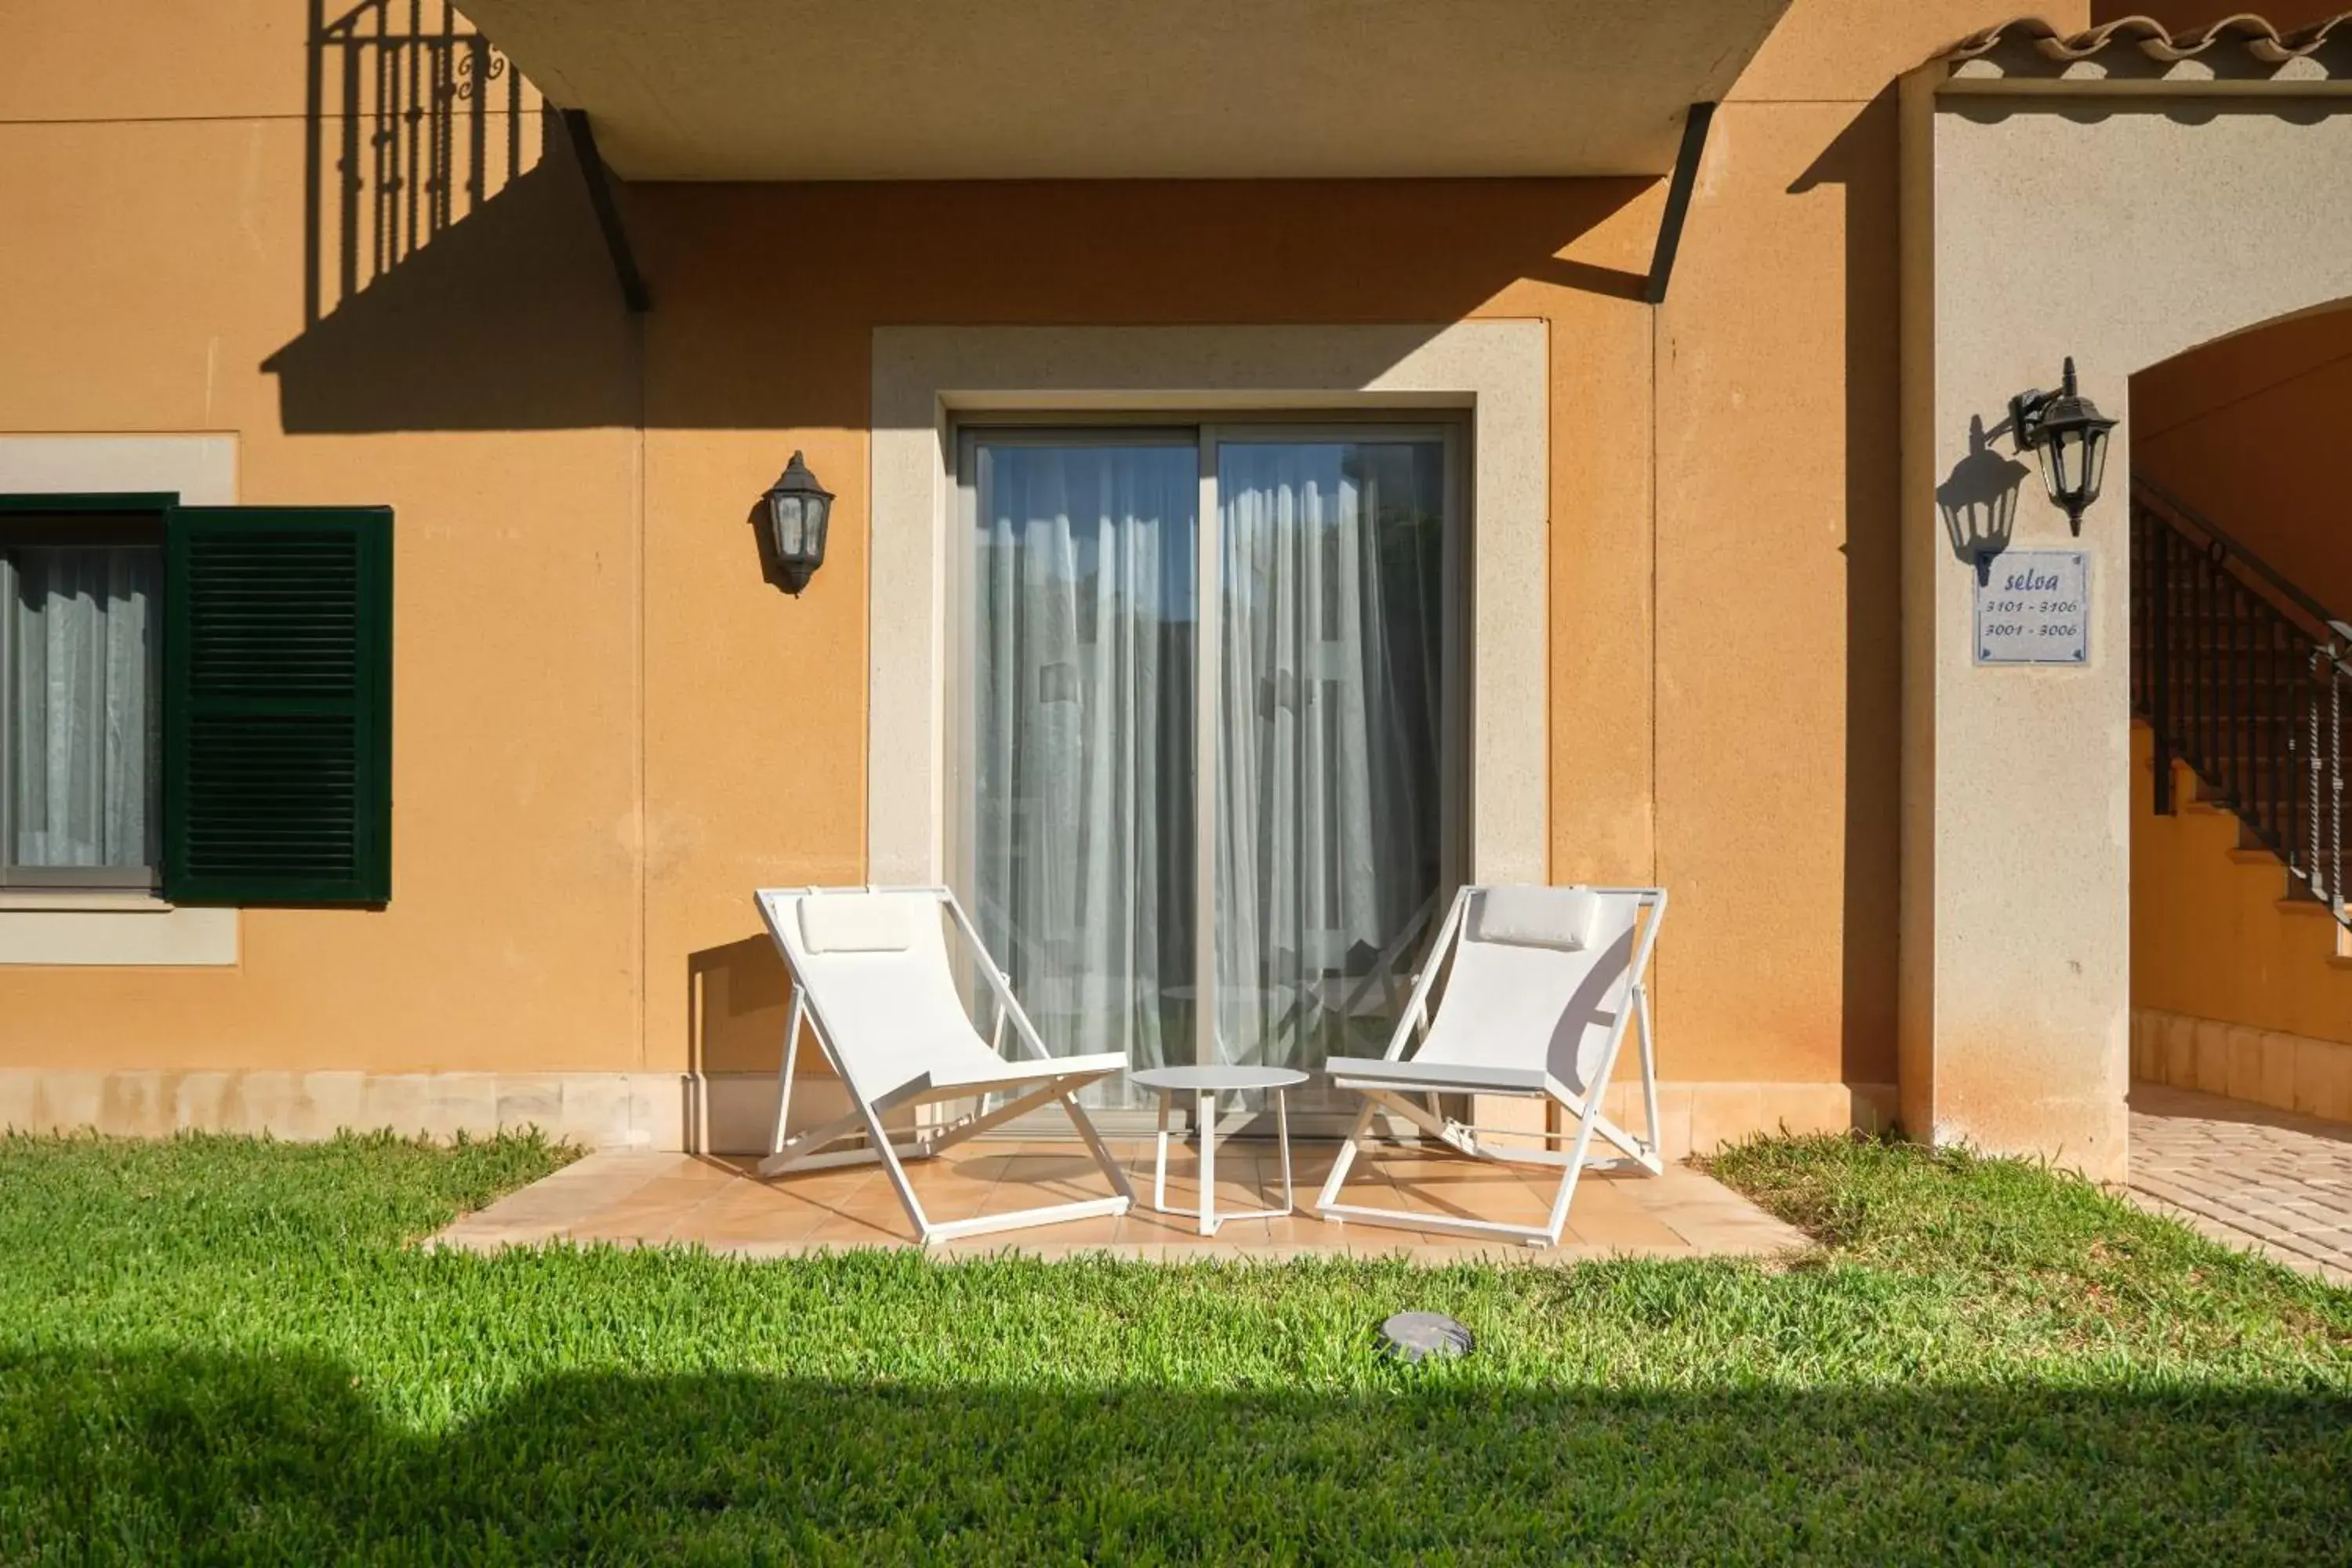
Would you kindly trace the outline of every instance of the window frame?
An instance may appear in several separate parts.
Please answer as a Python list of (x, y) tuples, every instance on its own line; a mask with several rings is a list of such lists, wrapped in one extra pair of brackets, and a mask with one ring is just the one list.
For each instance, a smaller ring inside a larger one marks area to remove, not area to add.
[[(1217, 457), (1221, 445), (1355, 440), (1437, 440), (1443, 443), (1444, 531), (1443, 629), (1447, 692), (1440, 740), (1440, 905), (1470, 876), (1469, 838), (1474, 758), (1469, 721), (1473, 568), (1472, 422), (1466, 410), (1442, 406), (1344, 410), (1316, 409), (976, 410), (951, 419), (944, 445), (949, 497), (942, 651), (944, 659), (943, 879), (962, 896), (971, 893), (976, 874), (971, 735), (976, 609), (972, 602), (980, 445), (1192, 447), (1198, 451), (1195, 590), (1198, 596), (1193, 702), (1195, 791), (1194, 868), (1195, 1053), (1209, 1047), (1215, 1005), (1215, 777), (1223, 533)], [(1329, 1108), (1309, 1090), (1300, 1106), (1318, 1128)]]
[[(161, 823), (162, 726), (152, 729), (149, 776), (157, 782), (146, 861), (140, 867), (28, 867), (16, 863), (16, 728), (13, 714), (15, 621), (18, 612), (13, 550), (43, 547), (107, 547), (152, 549), (161, 572), (166, 540), (165, 513), (179, 500), (174, 493), (0, 494), (0, 895), (159, 895), (163, 874)], [(165, 592), (151, 606), (151, 625), (158, 638), (151, 648), (149, 700), (159, 715), (164, 697), (160, 636), (169, 594)]]

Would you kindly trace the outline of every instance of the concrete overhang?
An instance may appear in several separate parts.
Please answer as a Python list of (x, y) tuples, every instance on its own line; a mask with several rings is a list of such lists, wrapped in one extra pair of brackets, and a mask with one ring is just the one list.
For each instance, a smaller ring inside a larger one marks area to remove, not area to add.
[(1686, 106), (1722, 98), (1790, 3), (1786, 0), (467, 0), (465, 12), (554, 102), (590, 114), (603, 155), (623, 177), (643, 180), (780, 180), (1659, 175), (1671, 169)]

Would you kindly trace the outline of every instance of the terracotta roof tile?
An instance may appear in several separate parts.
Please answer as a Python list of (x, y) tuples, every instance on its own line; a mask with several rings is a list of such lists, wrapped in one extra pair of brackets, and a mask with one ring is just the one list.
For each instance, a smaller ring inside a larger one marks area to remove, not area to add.
[(2133, 47), (2158, 63), (2173, 64), (2219, 49), (2240, 48), (2261, 64), (2275, 66), (2308, 57), (2333, 42), (2352, 48), (2352, 10), (2304, 27), (2282, 29), (2256, 14), (2239, 14), (2200, 27), (2175, 32), (2153, 18), (2131, 16), (2069, 35), (2039, 17), (2021, 18), (1979, 32), (1945, 53), (1946, 59), (1965, 60), (1984, 55), (2012, 39), (2032, 44), (2045, 58), (2062, 63), (2091, 58), (2107, 49)]

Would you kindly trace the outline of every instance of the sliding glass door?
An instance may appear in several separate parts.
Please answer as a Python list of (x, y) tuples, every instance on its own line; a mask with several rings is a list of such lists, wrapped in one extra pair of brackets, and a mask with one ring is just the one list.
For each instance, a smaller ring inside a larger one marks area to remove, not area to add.
[(1213, 903), (1215, 1049), (1220, 1059), (1314, 1069), (1328, 1055), (1381, 1054), (1420, 934), (1431, 921), (1443, 882), (1446, 542), (1443, 439), (1291, 439), (1268, 432), (1214, 443), (1219, 521)]
[(1231, 426), (1175, 430), (973, 430), (959, 447), (966, 522), (957, 592), (963, 664), (952, 704), (961, 766), (952, 835), (961, 890), (1051, 1049), (1125, 1051), (1137, 1067), (1214, 1059), (1316, 1068), (1329, 1055), (1379, 1052), (1456, 868), (1460, 701), (1454, 700), (1460, 569), (1453, 432), (1436, 427)]

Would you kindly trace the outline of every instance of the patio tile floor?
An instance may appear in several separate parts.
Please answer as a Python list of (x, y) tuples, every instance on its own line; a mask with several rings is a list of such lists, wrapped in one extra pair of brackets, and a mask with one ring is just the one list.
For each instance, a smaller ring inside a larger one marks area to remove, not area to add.
[(2182, 1219), (2211, 1238), (2258, 1252), (2338, 1284), (2352, 1285), (2352, 1124), (2322, 1121), (2246, 1101), (2142, 1082), (2131, 1089), (2129, 1189), (2141, 1206)]
[[(1137, 1193), (1137, 1205), (1127, 1214), (950, 1241), (932, 1250), (947, 1259), (1013, 1252), (1045, 1258), (1096, 1253), (1156, 1261), (1310, 1256), (1398, 1256), (1430, 1265), (1482, 1258), (1557, 1264), (1606, 1257), (1766, 1256), (1805, 1247), (1805, 1237), (1696, 1169), (1671, 1164), (1662, 1177), (1589, 1171), (1580, 1184), (1560, 1247), (1545, 1249), (1434, 1232), (1326, 1222), (1308, 1210), (1338, 1150), (1335, 1142), (1293, 1143), (1296, 1213), (1286, 1217), (1228, 1220), (1214, 1237), (1200, 1237), (1194, 1219), (1150, 1207), (1153, 1143), (1145, 1139), (1109, 1141)], [(443, 1229), (427, 1245), (485, 1252), (551, 1241), (704, 1247), (715, 1253), (763, 1258), (863, 1247), (913, 1247), (914, 1232), (884, 1174), (871, 1165), (757, 1180), (751, 1158), (601, 1151)], [(925, 1208), (941, 1220), (1109, 1194), (1079, 1143), (979, 1141), (908, 1170)], [(1417, 1149), (1392, 1149), (1358, 1162), (1350, 1198), (1417, 1213), (1534, 1222), (1546, 1213), (1549, 1184), (1544, 1171), (1484, 1164)], [(1229, 1210), (1278, 1206), (1280, 1169), (1273, 1144), (1236, 1139), (1217, 1145), (1217, 1205)], [(1171, 1149), (1167, 1195), (1171, 1205), (1194, 1205), (1200, 1181), (1195, 1150)]]

